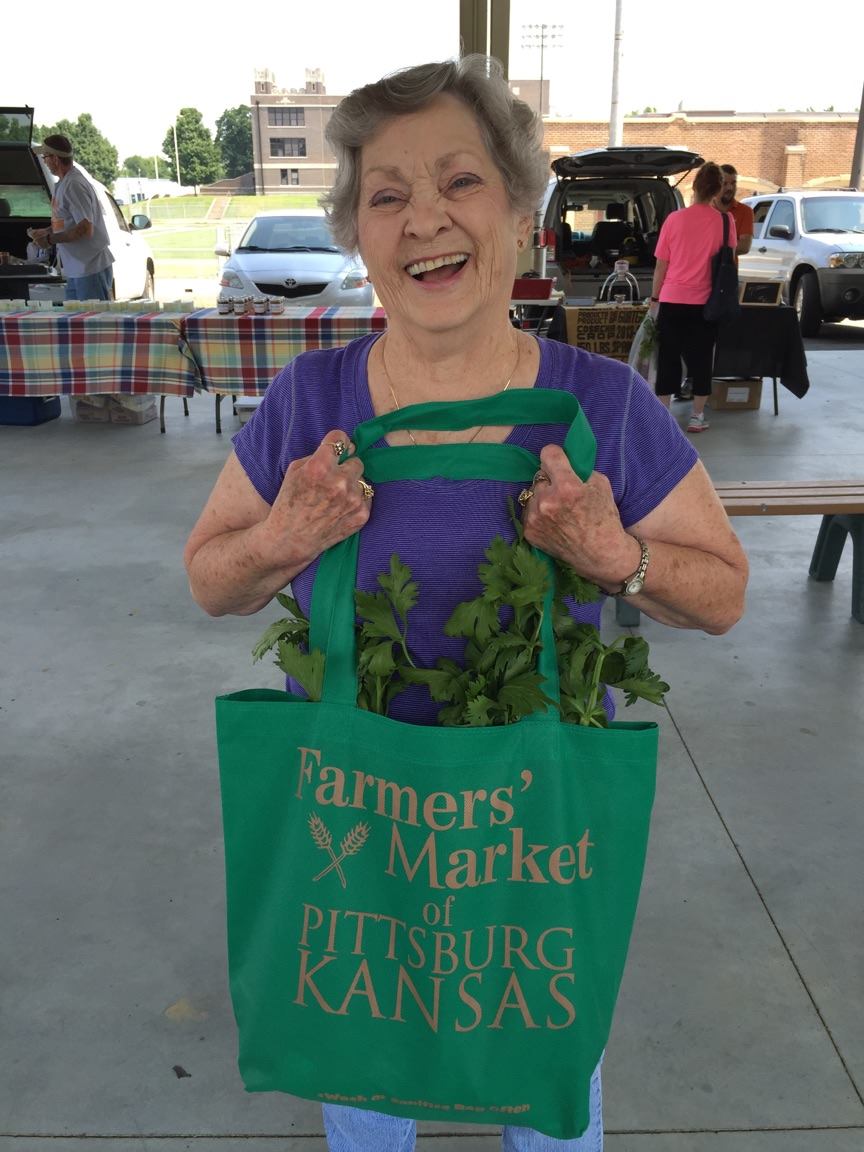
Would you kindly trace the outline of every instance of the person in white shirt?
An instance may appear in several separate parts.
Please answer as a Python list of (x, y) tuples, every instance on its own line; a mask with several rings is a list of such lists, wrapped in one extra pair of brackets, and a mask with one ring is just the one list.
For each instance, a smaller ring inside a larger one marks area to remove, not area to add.
[(30, 237), (34, 243), (43, 247), (57, 245), (61, 264), (66, 281), (65, 298), (71, 300), (111, 299), (113, 278), (112, 266), (114, 258), (110, 250), (108, 234), (96, 190), (73, 162), (73, 146), (67, 137), (57, 134), (47, 136), (41, 147), (41, 153), (49, 170), (58, 179), (52, 199), (52, 224), (50, 228), (32, 230)]

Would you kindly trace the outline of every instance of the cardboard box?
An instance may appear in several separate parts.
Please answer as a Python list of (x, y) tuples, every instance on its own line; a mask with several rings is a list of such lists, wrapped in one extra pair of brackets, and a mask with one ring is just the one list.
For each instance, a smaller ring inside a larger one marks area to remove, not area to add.
[(762, 388), (762, 378), (744, 379), (723, 379), (713, 378), (712, 383), (712, 389), (710, 398), (708, 402), (713, 410), (717, 411), (724, 410), (758, 410), (761, 404)]
[(108, 396), (103, 394), (95, 394), (83, 396), (70, 396), (69, 400), (71, 413), (74, 420), (85, 423), (107, 423), (110, 419), (110, 413), (108, 405)]
[(156, 419), (157, 415), (157, 405), (155, 397), (151, 395), (118, 395), (110, 395), (108, 407), (111, 423), (134, 425), (141, 425)]

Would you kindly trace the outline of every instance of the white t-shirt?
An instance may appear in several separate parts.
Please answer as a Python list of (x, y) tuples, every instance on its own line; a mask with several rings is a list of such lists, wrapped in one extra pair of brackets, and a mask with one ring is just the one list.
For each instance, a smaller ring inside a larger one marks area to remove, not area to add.
[(81, 172), (74, 165), (56, 184), (52, 201), (52, 231), (64, 231), (85, 218), (93, 224), (92, 235), (70, 242), (61, 242), (59, 249), (61, 263), (67, 279), (93, 274), (110, 266), (114, 259), (109, 247), (109, 240), (101, 205), (95, 189)]

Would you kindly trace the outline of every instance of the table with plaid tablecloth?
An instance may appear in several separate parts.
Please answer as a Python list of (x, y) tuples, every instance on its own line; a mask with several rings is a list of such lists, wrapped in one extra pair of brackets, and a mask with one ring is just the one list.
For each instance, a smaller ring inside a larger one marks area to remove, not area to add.
[(217, 431), (221, 431), (219, 403), (222, 395), (241, 396), (262, 396), (277, 373), (296, 356), (307, 350), (338, 347), (373, 331), (382, 331), (387, 327), (384, 309), (371, 307), (318, 307), (314, 308), (289, 308), (280, 314), (223, 315), (214, 309), (201, 310), (184, 317), (183, 330), (189, 352), (197, 363), (203, 386), (216, 394), (216, 415)]
[(164, 432), (164, 397), (169, 394), (187, 399), (202, 387), (195, 360), (188, 354), (182, 329), (186, 314), (160, 312), (130, 314), (111, 312), (68, 312), (58, 309), (0, 313), (0, 396), (27, 397), (65, 395), (77, 397), (98, 394), (162, 395), (162, 428)]

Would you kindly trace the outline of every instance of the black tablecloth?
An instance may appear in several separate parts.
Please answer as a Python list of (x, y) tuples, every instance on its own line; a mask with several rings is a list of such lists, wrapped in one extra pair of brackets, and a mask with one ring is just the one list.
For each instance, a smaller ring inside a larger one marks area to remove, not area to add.
[(770, 377), (779, 379), (782, 385), (800, 399), (809, 389), (806, 360), (797, 314), (793, 308), (785, 306), (751, 306), (743, 305), (738, 318), (719, 326), (715, 355), (714, 377)]

